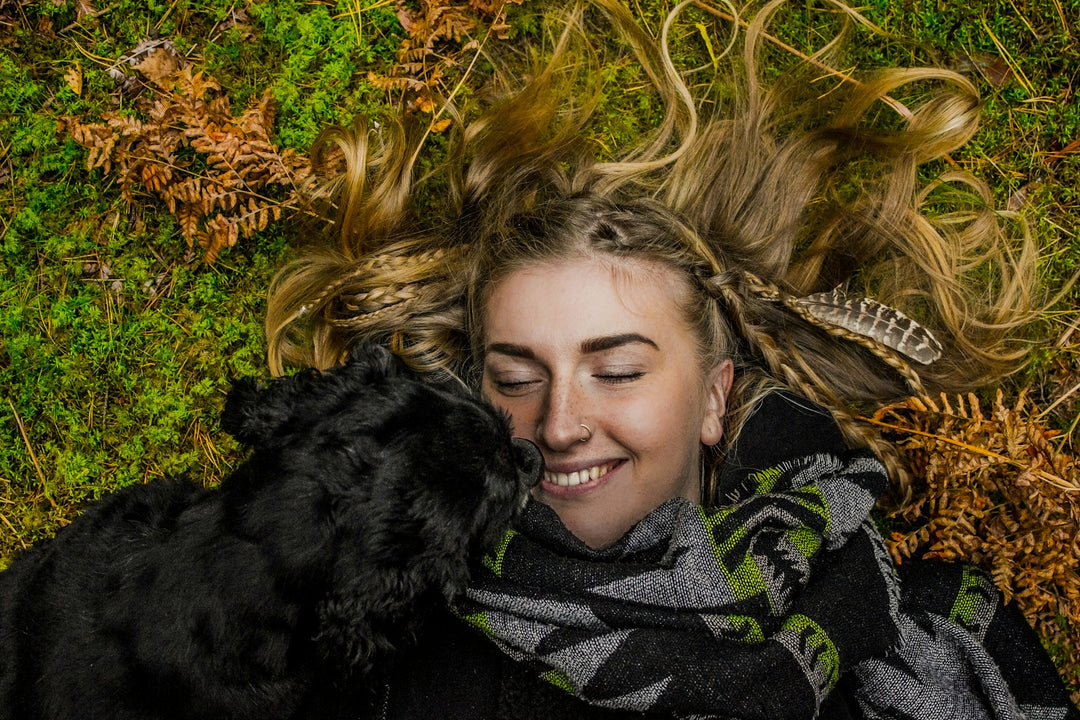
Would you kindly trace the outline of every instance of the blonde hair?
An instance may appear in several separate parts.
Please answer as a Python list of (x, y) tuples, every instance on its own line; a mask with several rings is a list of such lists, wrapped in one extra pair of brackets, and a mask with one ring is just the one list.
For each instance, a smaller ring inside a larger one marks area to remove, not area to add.
[[(741, 58), (728, 58), (727, 92), (691, 92), (671, 61), (666, 34), (686, 3), (674, 8), (656, 42), (616, 0), (592, 0), (588, 8), (599, 11), (628, 43), (666, 110), (650, 137), (614, 157), (599, 158), (583, 137), (599, 91), (588, 83), (591, 51), (581, 25), (588, 14), (581, 4), (567, 14), (550, 59), (527, 84), (468, 123), (460, 123), (446, 162), (435, 173), (448, 187), (442, 207), (417, 212), (409, 203), (416, 193), (412, 169), (423, 141), (400, 126), (383, 126), (374, 149), (366, 127), (328, 129), (315, 144), (316, 159), (329, 147), (339, 148), (347, 168), (319, 197), (334, 198), (336, 248), (312, 254), (283, 268), (271, 288), (267, 324), (271, 369), (278, 374), (288, 365), (330, 366), (340, 361), (351, 344), (366, 339), (385, 342), (417, 370), (467, 376), (476, 363), (486, 295), (509, 272), (532, 263), (587, 252), (654, 260), (678, 271), (691, 291), (687, 317), (698, 330), (703, 364), (734, 358), (737, 380), (729, 403), (728, 444), (737, 438), (741, 421), (768, 387), (787, 386), (831, 408), (852, 441), (872, 445), (889, 461), (890, 448), (849, 419), (851, 408), (926, 390), (956, 390), (988, 383), (1019, 367), (1026, 349), (1009, 339), (1034, 313), (1036, 250), (1022, 221), (994, 211), (988, 187), (970, 175), (953, 170), (920, 187), (916, 170), (963, 145), (976, 130), (980, 100), (970, 80), (944, 69), (883, 69), (837, 88), (826, 97), (807, 96), (816, 68), (827, 62), (836, 42), (766, 86), (757, 67), (770, 16), (784, 0), (773, 0), (756, 13), (746, 29)], [(838, 286), (871, 296), (913, 317), (934, 333), (944, 348), (943, 358), (916, 371), (903, 357), (872, 339), (816, 319), (797, 298)], [(889, 96), (911, 88), (922, 94), (910, 108)], [(884, 103), (900, 112), (888, 123), (877, 119)], [(840, 2), (829, 2), (847, 18), (867, 22)]]

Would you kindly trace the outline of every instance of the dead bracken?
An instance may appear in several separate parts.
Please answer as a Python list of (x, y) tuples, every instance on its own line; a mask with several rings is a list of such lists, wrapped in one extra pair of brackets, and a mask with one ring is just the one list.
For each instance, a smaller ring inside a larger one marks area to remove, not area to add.
[[(187, 66), (168, 77), (171, 91), (156, 90), (145, 120), (109, 112), (100, 123), (85, 123), (77, 117), (64, 118), (72, 139), (87, 149), (87, 170), (101, 168), (106, 174), (115, 169), (124, 198), (131, 203), (138, 188), (161, 200), (175, 217), (188, 247), (201, 246), (206, 262), (213, 262), (223, 249), (235, 245), (239, 237), (265, 230), (271, 219), (279, 219), (283, 207), (295, 205), (297, 188), (311, 172), (308, 158), (288, 148), (281, 150), (270, 141), (274, 118), (272, 97), (267, 92), (256, 104), (234, 117), (229, 101), (217, 82)], [(274, 187), (285, 188), (285, 199), (278, 200), (268, 196)]]
[[(915, 481), (914, 501), (888, 518), (888, 548), (898, 563), (910, 558), (935, 558), (972, 563), (987, 571), (1007, 598), (1016, 602), (1047, 644), (1064, 675), (1075, 688), (1080, 676), (1080, 575), (1077, 570), (1080, 553), (1080, 468), (1076, 457), (1059, 449), (1063, 435), (1040, 424), (1036, 408), (1022, 394), (1010, 405), (999, 388), (990, 411), (984, 412), (976, 396), (911, 399), (882, 408), (866, 420), (894, 438)], [(1073, 702), (1080, 702), (1080, 692), (1073, 692)]]

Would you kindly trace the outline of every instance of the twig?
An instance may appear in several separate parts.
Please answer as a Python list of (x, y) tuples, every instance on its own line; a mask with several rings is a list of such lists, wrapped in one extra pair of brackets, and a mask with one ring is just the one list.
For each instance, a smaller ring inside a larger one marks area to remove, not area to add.
[[(11, 400), (7, 399), (8, 404), (11, 409), (19, 431), (26, 447), (43, 488), (46, 488), (46, 479), (30, 442), (23, 423), (20, 416)], [(54, 509), (56, 506), (55, 502), (46, 494), (44, 495)]]
[(1055, 343), (1054, 347), (1059, 349), (1066, 346), (1071, 336), (1080, 325), (1080, 315), (1071, 322), (1066, 330), (1058, 339)]
[(92, 53), (86, 50), (80, 45), (78, 41), (72, 40), (73, 43), (79, 52), (92, 61), (106, 68), (114, 67), (116, 64), (109, 58)]
[(1056, 399), (1036, 417), (1040, 421), (1056, 407), (1075, 393), (1080, 389), (1080, 383), (1078, 383), (1071, 388)]
[(1055, 162), (1064, 158), (1071, 153), (1080, 151), (1080, 138), (1076, 138), (1060, 150), (1050, 153), (1043, 158), (1043, 162), (1048, 166)]
[(11, 530), (13, 537), (15, 537), (21, 545), (24, 550), (30, 546), (22, 538), (16, 529), (4, 514), (0, 514), (0, 520)]
[(985, 30), (997, 48), (1003, 59), (1021, 83), (1031, 98), (1037, 97), (1029, 79), (1028, 79), (1019, 65), (1014, 59), (1007, 49), (994, 34), (990, 28), (984, 16), (981, 22)]
[(1065, 16), (1060, 0), (1053, 0), (1055, 6), (1059, 16), (1065, 34), (1070, 34), (1070, 29)]
[(58, 34), (64, 34), (77, 26), (87, 17), (94, 19), (111, 11), (112, 7), (109, 7), (87, 13), (80, 17), (74, 22), (61, 29)]

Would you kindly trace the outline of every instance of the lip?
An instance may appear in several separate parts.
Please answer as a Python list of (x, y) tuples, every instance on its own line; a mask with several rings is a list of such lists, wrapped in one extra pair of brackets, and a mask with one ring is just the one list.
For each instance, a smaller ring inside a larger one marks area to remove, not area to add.
[[(549, 465), (545, 477), (536, 487), (541, 493), (552, 497), (563, 498), (569, 498), (581, 496), (595, 491), (609, 482), (617, 470), (624, 465), (625, 460), (601, 460), (572, 466), (566, 465)], [(596, 478), (574, 485), (559, 485), (548, 481), (547, 473), (553, 473), (566, 474), (581, 470), (586, 470), (592, 467), (606, 467), (606, 471)]]

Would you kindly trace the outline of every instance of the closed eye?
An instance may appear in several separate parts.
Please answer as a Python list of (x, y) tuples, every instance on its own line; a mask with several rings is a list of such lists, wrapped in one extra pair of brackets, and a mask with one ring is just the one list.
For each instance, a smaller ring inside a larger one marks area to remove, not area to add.
[(512, 395), (521, 394), (527, 391), (540, 382), (539, 380), (492, 380), (492, 385), (501, 393), (507, 395)]
[(607, 384), (621, 384), (631, 382), (640, 378), (646, 374), (642, 371), (624, 373), (602, 373), (594, 374), (594, 377)]

